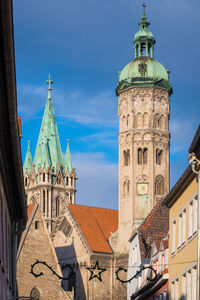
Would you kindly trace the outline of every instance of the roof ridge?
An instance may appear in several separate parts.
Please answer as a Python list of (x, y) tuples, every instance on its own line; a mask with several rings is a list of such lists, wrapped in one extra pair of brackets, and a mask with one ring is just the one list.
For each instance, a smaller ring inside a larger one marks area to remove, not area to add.
[(113, 209), (100, 207), (92, 206), (87, 205), (75, 204), (70, 203), (69, 206), (79, 206), (91, 208), (95, 208), (104, 210), (117, 211), (119, 211), (117, 209)]

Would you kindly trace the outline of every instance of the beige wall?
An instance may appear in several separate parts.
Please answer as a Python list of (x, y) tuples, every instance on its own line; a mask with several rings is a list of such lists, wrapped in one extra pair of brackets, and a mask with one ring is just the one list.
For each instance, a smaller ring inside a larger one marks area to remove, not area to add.
[[(166, 90), (158, 88), (133, 88), (123, 91), (119, 94), (118, 108), (119, 122), (119, 216), (118, 243), (117, 252), (128, 252), (128, 241), (133, 230), (139, 226), (154, 206), (159, 198), (167, 194), (169, 190), (169, 128), (168, 124), (169, 116), (169, 96)], [(164, 190), (162, 195), (155, 195), (155, 180), (158, 175), (162, 176), (164, 180)], [(148, 148), (147, 164), (138, 164), (138, 148)], [(138, 183), (144, 183), (148, 185), (147, 191), (143, 194), (138, 192), (137, 187)], [(161, 164), (156, 164), (156, 148), (163, 151)], [(130, 150), (130, 162), (126, 166), (124, 162), (124, 151)], [(124, 191), (124, 182), (129, 180), (129, 191)], [(160, 121), (158, 126), (157, 117)]]
[[(188, 239), (188, 204), (190, 200), (197, 192), (198, 186), (195, 178), (179, 197), (178, 199), (170, 209), (170, 220), (169, 224), (170, 228), (169, 251), (169, 290), (171, 294), (171, 282), (174, 278), (178, 276), (179, 280), (179, 297), (181, 297), (181, 280), (182, 272), (197, 261), (197, 235), (194, 235), (192, 238)], [(185, 245), (184, 245), (178, 249), (178, 243), (177, 245), (178, 237), (178, 217), (179, 213), (183, 207), (186, 207), (186, 234)], [(172, 255), (172, 223), (176, 217), (176, 242), (175, 253), (176, 254)]]

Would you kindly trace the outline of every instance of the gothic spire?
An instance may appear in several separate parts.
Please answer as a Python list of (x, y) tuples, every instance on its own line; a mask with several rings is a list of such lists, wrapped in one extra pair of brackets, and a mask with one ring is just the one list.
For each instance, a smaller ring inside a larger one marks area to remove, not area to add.
[(47, 80), (48, 86), (48, 95), (41, 126), (37, 144), (35, 152), (34, 161), (35, 168), (38, 169), (37, 168), (40, 163), (41, 167), (47, 164), (51, 164), (53, 168), (55, 172), (57, 168), (57, 164), (59, 163), (63, 166), (63, 158), (57, 126), (55, 118), (55, 115), (51, 99), (51, 89), (52, 91), (51, 85), (52, 81), (49, 73), (49, 79)]
[(28, 172), (29, 175), (32, 165), (32, 159), (30, 147), (30, 141), (28, 141), (28, 146), (26, 155), (24, 164), (23, 169), (24, 175), (26, 171), (27, 172)]
[(73, 167), (71, 155), (69, 145), (69, 140), (67, 140), (67, 146), (65, 158), (64, 163), (65, 172), (66, 171), (68, 170), (70, 174), (73, 169)]

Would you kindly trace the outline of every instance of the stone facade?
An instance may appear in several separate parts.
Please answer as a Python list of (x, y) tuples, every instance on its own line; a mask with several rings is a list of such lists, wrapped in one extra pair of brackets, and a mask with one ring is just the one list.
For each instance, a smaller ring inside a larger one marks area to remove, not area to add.
[(157, 200), (166, 195), (169, 190), (169, 139), (170, 139), (168, 123), (169, 119), (169, 95), (166, 90), (159, 88), (138, 88), (130, 88), (119, 94), (119, 107), (118, 111), (119, 117), (119, 210), (118, 251), (127, 251), (128, 247), (128, 240), (132, 231), (140, 225), (143, 220), (155, 205)]
[(60, 267), (58, 263), (57, 257), (43, 218), (40, 209), (38, 205), (35, 205), (29, 218), (25, 232), (23, 233), (18, 252), (17, 263), (17, 271), (18, 293), (19, 297), (25, 296), (30, 297), (34, 289), (39, 293), (41, 300), (56, 300), (73, 299), (73, 295), (69, 292), (67, 294), (61, 286), (61, 282), (57, 276), (53, 275), (51, 271), (46, 267), (42, 265), (38, 265), (34, 268), (34, 272), (38, 274), (38, 273), (43, 272), (43, 276), (36, 277), (30, 273), (31, 269), (31, 265), (37, 261), (35, 260), (45, 261), (50, 266), (52, 266), (52, 269), (62, 276)]

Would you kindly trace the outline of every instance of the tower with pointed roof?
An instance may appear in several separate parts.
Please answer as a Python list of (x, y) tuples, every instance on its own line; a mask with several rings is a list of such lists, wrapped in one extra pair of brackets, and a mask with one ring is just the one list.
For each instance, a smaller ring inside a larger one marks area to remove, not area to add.
[(157, 61), (154, 57), (154, 51), (155, 39), (152, 33), (149, 29), (150, 24), (147, 19), (145, 9), (145, 5), (143, 5), (143, 13), (139, 24), (139, 31), (135, 34), (133, 43), (135, 48), (135, 58), (119, 72), (119, 78), (116, 90), (118, 98), (119, 132), (119, 220), (117, 250), (119, 252), (124, 252), (128, 251), (128, 241), (133, 230), (139, 226), (158, 200), (166, 195), (169, 190), (169, 146), (170, 142), (169, 125), (169, 116), (170, 112), (169, 103), (169, 97), (172, 93), (172, 88), (169, 79), (169, 73), (162, 64)]
[(49, 231), (51, 233), (53, 223), (60, 213), (64, 205), (68, 205), (70, 203), (75, 204), (75, 195), (76, 189), (75, 185), (76, 177), (76, 171), (73, 166), (69, 145), (69, 140), (67, 140), (67, 147), (65, 157), (64, 159), (63, 156), (53, 107), (52, 103), (51, 92), (52, 88), (51, 87), (52, 81), (49, 73), (49, 79), (47, 80), (48, 86), (48, 95), (43, 117), (37, 144), (33, 161), (32, 160), (30, 145), (30, 140), (28, 143), (28, 147), (23, 169), (24, 171), (24, 183), (27, 200), (27, 204), (35, 203), (39, 203), (41, 209)]

